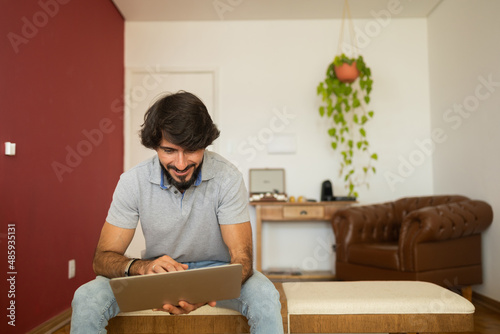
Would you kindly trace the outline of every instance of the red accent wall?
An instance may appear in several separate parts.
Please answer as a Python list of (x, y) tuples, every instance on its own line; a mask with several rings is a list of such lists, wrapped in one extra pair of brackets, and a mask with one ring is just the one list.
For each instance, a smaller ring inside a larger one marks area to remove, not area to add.
[[(0, 333), (25, 333), (69, 308), (75, 290), (82, 284), (94, 278), (92, 267), (92, 257), (102, 225), (105, 219), (113, 191), (123, 167), (123, 105), (124, 73), (124, 20), (110, 0), (3, 0), (0, 5), (2, 16), (0, 23), (0, 220), (1, 305), (0, 310)], [(16, 142), (17, 155), (9, 157), (4, 154), (4, 142)], [(76, 260), (76, 277), (68, 280), (68, 262), (71, 258)], [(12, 319), (11, 314), (15, 315), (15, 327), (8, 324)], [(11, 302), (15, 302), (15, 313), (10, 310)], [(11, 260), (9, 264), (9, 240)]]

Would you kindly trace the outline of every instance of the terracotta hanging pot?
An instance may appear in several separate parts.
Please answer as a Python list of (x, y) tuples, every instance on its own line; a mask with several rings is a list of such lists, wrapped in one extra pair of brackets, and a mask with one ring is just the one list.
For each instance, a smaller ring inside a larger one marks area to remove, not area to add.
[(354, 82), (358, 77), (359, 76), (359, 72), (356, 66), (356, 62), (354, 62), (350, 65), (344, 62), (342, 65), (334, 67), (335, 73), (337, 77), (341, 82), (350, 83)]

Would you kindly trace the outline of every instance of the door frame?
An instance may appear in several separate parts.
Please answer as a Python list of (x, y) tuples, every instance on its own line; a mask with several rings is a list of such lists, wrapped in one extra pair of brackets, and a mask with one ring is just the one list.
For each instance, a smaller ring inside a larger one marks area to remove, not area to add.
[[(213, 122), (217, 124), (219, 104), (218, 93), (219, 69), (215, 67), (164, 67), (157, 65), (156, 66), (134, 67), (125, 67), (125, 74), (124, 101), (124, 120), (123, 124), (124, 142), (124, 151), (123, 170), (125, 171), (127, 167), (133, 167), (131, 166), (127, 166), (131, 156), (130, 147), (131, 139), (131, 113), (132, 105), (131, 98), (134, 87), (139, 91), (147, 90), (147, 85), (155, 82), (154, 74), (162, 75), (169, 74), (212, 74), (213, 96), (212, 95), (213, 107), (212, 113), (213, 117)], [(132, 87), (131, 81), (134, 74), (149, 74), (152, 80), (148, 80), (148, 82), (143, 81), (143, 85)], [(213, 145), (213, 149), (217, 152), (217, 141)]]

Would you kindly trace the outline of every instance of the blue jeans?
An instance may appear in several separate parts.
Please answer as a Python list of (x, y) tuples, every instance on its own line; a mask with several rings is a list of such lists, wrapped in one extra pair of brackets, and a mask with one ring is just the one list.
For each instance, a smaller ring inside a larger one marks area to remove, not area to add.
[[(281, 313), (281, 305), (278, 292), (270, 281), (262, 273), (255, 271), (242, 287), (240, 297), (236, 299), (219, 301), (216, 306), (235, 310), (244, 315), (247, 319), (253, 334), (283, 334), (283, 327)], [(76, 290), (72, 304), (71, 334), (77, 334), (106, 333), (106, 328), (109, 320), (117, 315), (120, 311), (108, 282), (108, 278), (98, 276), (95, 280), (88, 282)], [(219, 261), (204, 261), (187, 263), (191, 269), (227, 264)]]

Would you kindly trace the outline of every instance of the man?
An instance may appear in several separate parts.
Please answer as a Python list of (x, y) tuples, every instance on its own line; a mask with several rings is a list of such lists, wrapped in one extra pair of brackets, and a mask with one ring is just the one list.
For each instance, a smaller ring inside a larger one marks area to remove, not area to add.
[[(248, 196), (241, 174), (232, 164), (217, 154), (205, 150), (219, 135), (219, 131), (212, 121), (204, 104), (195, 95), (185, 92), (180, 92), (160, 98), (147, 112), (141, 130), (141, 139), (144, 146), (155, 150), (158, 154), (121, 175), (96, 249), (93, 265), (97, 278), (79, 288), (75, 293), (72, 305), (71, 333), (105, 333), (108, 321), (120, 312), (109, 285), (109, 278), (131, 275), (137, 275), (177, 271), (231, 263), (240, 263), (243, 267), (242, 289), (239, 299), (218, 301), (219, 306), (237, 310), (247, 317), (252, 333), (271, 334), (283, 332), (280, 308), (279, 295), (274, 286), (264, 275), (252, 269), (252, 235), (248, 209)], [(144, 259), (128, 259), (124, 254), (132, 239), (139, 219), (145, 236), (146, 248)], [(162, 309), (172, 314), (186, 314), (206, 304), (215, 307), (215, 301), (195, 305), (180, 300), (177, 306), (165, 304)]]

